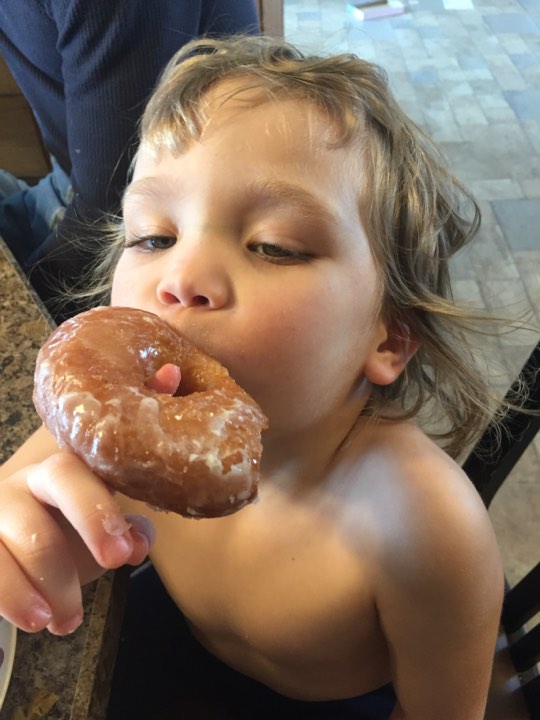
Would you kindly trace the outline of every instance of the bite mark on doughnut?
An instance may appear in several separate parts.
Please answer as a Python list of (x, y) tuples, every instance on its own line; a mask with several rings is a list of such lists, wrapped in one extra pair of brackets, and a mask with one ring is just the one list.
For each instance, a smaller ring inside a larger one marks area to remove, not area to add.
[(151, 313), (127, 308), (96, 308), (67, 321), (54, 332), (38, 355), (35, 376), (34, 399), (37, 411), (61, 447), (69, 447), (85, 461), (91, 469), (114, 489), (159, 508), (173, 511), (189, 517), (217, 517), (234, 512), (256, 499), (262, 449), (261, 434), (268, 422), (256, 402), (239, 387), (219, 363), (178, 336), (171, 327)]

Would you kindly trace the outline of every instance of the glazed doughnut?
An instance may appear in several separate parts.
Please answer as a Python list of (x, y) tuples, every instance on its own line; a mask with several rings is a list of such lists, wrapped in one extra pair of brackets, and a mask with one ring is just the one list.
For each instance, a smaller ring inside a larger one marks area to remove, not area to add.
[[(142, 500), (155, 507), (190, 517), (219, 517), (235, 512), (256, 498), (261, 454), (261, 433), (267, 426), (266, 418), (254, 400), (238, 386), (219, 362), (191, 345), (155, 314), (130, 308), (100, 307), (80, 314), (60, 325), (39, 352), (35, 369), (34, 402), (38, 413), (60, 447), (72, 449), (109, 486), (135, 499)], [(163, 366), (168, 364), (180, 367), (181, 381), (176, 395), (155, 391), (150, 381)]]

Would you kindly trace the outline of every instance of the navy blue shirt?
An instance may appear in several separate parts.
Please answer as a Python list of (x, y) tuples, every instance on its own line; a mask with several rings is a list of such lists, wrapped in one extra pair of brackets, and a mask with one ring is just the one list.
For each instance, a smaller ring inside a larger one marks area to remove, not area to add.
[[(223, 35), (241, 32), (259, 32), (254, 0), (41, 0), (2, 0), (0, 4), (0, 50), (33, 111), (47, 151), (54, 156), (71, 179), (75, 199), (57, 233), (67, 241), (71, 232), (80, 234), (81, 222), (93, 221), (105, 211), (117, 211), (136, 143), (136, 124), (161, 70), (177, 49), (191, 39), (203, 35)], [(40, 256), (59, 252), (59, 238), (49, 238)], [(70, 253), (60, 252), (62, 264), (67, 268), (70, 262)]]

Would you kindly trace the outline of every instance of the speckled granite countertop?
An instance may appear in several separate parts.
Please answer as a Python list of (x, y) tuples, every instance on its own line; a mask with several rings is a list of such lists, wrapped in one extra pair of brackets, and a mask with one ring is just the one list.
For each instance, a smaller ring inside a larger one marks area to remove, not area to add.
[[(63, 638), (52, 636), (46, 631), (36, 634), (18, 633), (14, 669), (4, 706), (0, 712), (0, 720), (36, 720), (43, 717), (52, 720), (100, 720), (106, 716), (109, 686), (117, 645), (128, 576), (121, 573), (109, 573), (84, 589), (85, 621), (73, 635)], [(8, 457), (40, 424), (32, 404), (33, 370), (38, 349), (50, 332), (52, 322), (42, 304), (29, 287), (16, 263), (0, 238), (0, 462)], [(38, 712), (39, 698), (43, 699), (43, 709), (52, 704), (45, 712)]]

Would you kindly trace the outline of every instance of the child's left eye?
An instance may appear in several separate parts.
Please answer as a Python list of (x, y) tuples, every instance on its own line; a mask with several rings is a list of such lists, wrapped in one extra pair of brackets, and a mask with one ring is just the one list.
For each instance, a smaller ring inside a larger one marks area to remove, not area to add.
[(250, 251), (268, 261), (273, 262), (300, 262), (309, 259), (309, 255), (302, 252), (293, 251), (276, 244), (260, 242), (262, 243), (255, 243), (250, 246)]

